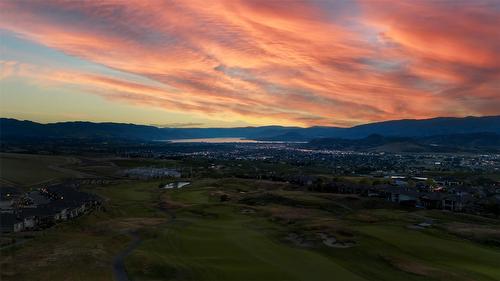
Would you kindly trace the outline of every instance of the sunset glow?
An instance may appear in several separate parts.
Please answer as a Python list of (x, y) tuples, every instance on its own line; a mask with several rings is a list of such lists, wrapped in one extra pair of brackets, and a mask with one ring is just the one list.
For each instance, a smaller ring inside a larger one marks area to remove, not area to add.
[(347, 126), (376, 121), (407, 118), (427, 118), (439, 116), (500, 115), (500, 5), (498, 1), (280, 1), (249, 0), (207, 1), (203, 0), (159, 1), (15, 1), (0, 0), (0, 31), (2, 48), (0, 61), (1, 105), (2, 116), (46, 122), (76, 120), (127, 122), (173, 126), (244, 126), (248, 125)]

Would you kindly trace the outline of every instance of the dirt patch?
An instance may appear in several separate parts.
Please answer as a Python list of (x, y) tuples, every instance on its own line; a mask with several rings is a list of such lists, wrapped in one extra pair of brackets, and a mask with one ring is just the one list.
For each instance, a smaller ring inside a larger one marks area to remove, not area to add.
[(464, 223), (460, 223), (455, 222), (451, 223), (447, 223), (442, 226), (446, 231), (454, 235), (464, 238), (472, 240), (483, 243), (492, 244), (490, 245), (500, 246), (500, 226), (496, 225), (487, 225)]
[(464, 236), (494, 237), (500, 240), (500, 226), (487, 225), (483, 225), (463, 223), (448, 223), (444, 226), (446, 230), (452, 233)]
[(165, 210), (170, 210), (184, 208), (189, 206), (190, 205), (179, 202), (175, 201), (172, 198), (171, 200), (170, 196), (166, 193), (161, 196), (161, 201), (159, 204), (159, 208)]
[(376, 216), (371, 213), (364, 211), (360, 211), (356, 213), (351, 215), (351, 219), (361, 222), (368, 223), (375, 223), (380, 221), (380, 219)]
[(382, 258), (396, 268), (403, 271), (417, 275), (433, 278), (439, 280), (449, 280), (472, 281), (472, 279), (453, 273), (441, 270), (416, 261), (410, 260), (404, 258), (398, 257), (392, 257), (384, 256)]
[(272, 219), (284, 222), (290, 222), (299, 220), (303, 220), (309, 218), (314, 215), (314, 210), (307, 209), (273, 205), (274, 206), (269, 206), (264, 209), (270, 213)]
[(107, 221), (99, 223), (99, 225), (106, 225), (118, 230), (125, 231), (134, 231), (146, 227), (151, 226), (155, 226), (164, 223), (166, 219), (164, 218), (145, 218), (142, 217), (138, 218), (126, 218)]
[(157, 225), (165, 222), (165, 218), (127, 218), (119, 221), (119, 225), (121, 225), (128, 228), (138, 228)]

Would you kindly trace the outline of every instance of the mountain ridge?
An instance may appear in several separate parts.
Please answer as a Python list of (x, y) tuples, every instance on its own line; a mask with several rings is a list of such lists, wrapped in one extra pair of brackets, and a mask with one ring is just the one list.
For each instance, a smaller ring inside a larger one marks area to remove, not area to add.
[(305, 145), (307, 148), (314, 149), (342, 150), (363, 151), (394, 152), (489, 152), (498, 152), (500, 149), (500, 134), (491, 132), (482, 132), (480, 133), (474, 133), (412, 137), (385, 136), (373, 134), (361, 139), (325, 138), (314, 139)]
[(76, 121), (60, 122), (44, 124), (26, 120), (19, 120), (11, 118), (0, 118), (0, 138), (118, 138), (136, 140), (162, 140), (190, 138), (236, 137), (260, 140), (293, 141), (309, 141), (314, 139), (325, 138), (362, 139), (374, 134), (390, 137), (422, 137), (438, 135), (466, 134), (475, 133), (493, 133), (500, 134), (500, 115), (498, 116), (470, 117), (441, 117), (426, 119), (412, 119), (392, 120), (359, 125), (348, 128), (319, 126), (305, 128), (299, 127), (288, 127), (276, 125), (256, 127), (214, 128), (164, 128), (148, 125), (140, 125), (128, 123)]

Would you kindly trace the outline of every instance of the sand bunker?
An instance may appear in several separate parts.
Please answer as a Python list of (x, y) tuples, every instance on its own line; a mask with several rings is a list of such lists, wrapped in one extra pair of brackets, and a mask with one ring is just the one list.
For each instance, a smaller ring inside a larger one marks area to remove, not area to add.
[(308, 240), (302, 235), (300, 235), (296, 233), (289, 233), (285, 238), (285, 240), (287, 240), (291, 242), (295, 245), (301, 247), (311, 247), (315, 244), (313, 242)]
[(421, 230), (429, 228), (433, 225), (433, 221), (429, 220), (424, 222), (416, 224), (408, 225), (407, 228), (415, 230)]
[[(325, 233), (317, 233), (317, 234), (324, 245), (334, 248), (349, 248), (355, 246), (356, 243), (353, 241), (338, 241), (336, 238)], [(302, 247), (312, 247), (317, 245), (318, 240), (316, 239), (307, 238), (305, 235), (294, 233), (290, 233), (284, 238), (294, 244), (294, 245)]]
[(354, 246), (356, 242), (352, 241), (337, 241), (337, 239), (335, 237), (327, 235), (328, 234), (322, 233), (318, 233), (318, 235), (322, 240), (323, 244), (329, 247), (336, 248), (349, 248)]
[(253, 209), (245, 208), (243, 210), (242, 208), (240, 212), (243, 214), (252, 214), (257, 212)]

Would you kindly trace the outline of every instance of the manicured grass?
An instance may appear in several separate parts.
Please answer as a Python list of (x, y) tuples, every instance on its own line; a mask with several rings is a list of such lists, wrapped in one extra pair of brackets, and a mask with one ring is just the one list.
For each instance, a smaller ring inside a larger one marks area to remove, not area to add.
[[(127, 267), (137, 280), (156, 280), (168, 277), (173, 279), (192, 280), (366, 280), (347, 270), (322, 254), (304, 249), (296, 248), (271, 238), (267, 233), (276, 231), (274, 226), (260, 219), (242, 215), (230, 207), (216, 205), (204, 208), (201, 213), (181, 212), (174, 223), (159, 231), (156, 238), (145, 242), (127, 261)], [(169, 268), (168, 272), (164, 272), (160, 268)], [(162, 275), (168, 273), (169, 276)]]
[(500, 251), (496, 248), (485, 247), (477, 244), (464, 241), (436, 231), (417, 231), (408, 229), (400, 226), (386, 225), (366, 225), (362, 226), (357, 226), (355, 229), (388, 245), (379, 249), (381, 254), (390, 255), (396, 255), (400, 253), (405, 256), (413, 258), (418, 261), (434, 268), (449, 272), (451, 277), (453, 275), (455, 280), (500, 280)]
[(158, 187), (159, 182), (154, 181), (150, 182), (134, 182), (136, 181), (117, 185), (114, 185), (92, 189), (107, 200), (107, 211), (111, 213), (115, 217), (152, 217), (165, 216), (164, 213), (159, 210), (157, 202), (159, 198), (160, 191)]
[(172, 160), (161, 160), (141, 159), (116, 159), (111, 162), (115, 163), (118, 166), (122, 168), (130, 168), (148, 166), (171, 168), (175, 167), (179, 164), (178, 161)]
[[(495, 280), (499, 278), (500, 270), (495, 266), (500, 257), (500, 250), (457, 238), (437, 229), (427, 230), (409, 230), (407, 226), (425, 219), (429, 212), (412, 212), (390, 209), (363, 209), (359, 201), (346, 200), (341, 197), (300, 191), (270, 189), (266, 192), (291, 199), (303, 206), (281, 205), (279, 196), (276, 203), (265, 201), (265, 205), (257, 205), (258, 214), (245, 215), (240, 212), (244, 207), (235, 201), (222, 203), (210, 194), (219, 191), (229, 192), (230, 197), (260, 196), (254, 191), (263, 188), (256, 183), (253, 193), (248, 180), (227, 180), (198, 182), (187, 188), (167, 191), (170, 199), (188, 206), (177, 211), (176, 218), (173, 222), (158, 229), (125, 262), (129, 271), (136, 280), (156, 280), (165, 278), (169, 280), (469, 280)], [(311, 248), (295, 246), (285, 241), (284, 237), (291, 232), (302, 232), (314, 237), (318, 231), (334, 231), (336, 228), (354, 233), (355, 247), (343, 249), (327, 247), (320, 242)], [(335, 209), (324, 208), (330, 202), (334, 204), (343, 204), (353, 214), (339, 216)], [(288, 218), (285, 224), (270, 221), (281, 216)], [(241, 190), (249, 191), (247, 195), (240, 195)], [(453, 215), (447, 215), (447, 221), (453, 220)], [(314, 210), (314, 204), (320, 209)], [(479, 255), (483, 257), (474, 260)]]
[(5, 181), (26, 186), (40, 183), (56, 179), (67, 178), (74, 176), (79, 173), (67, 170), (58, 170), (57, 166), (73, 163), (78, 160), (70, 157), (40, 155), (22, 154), (0, 153), (0, 178)]

